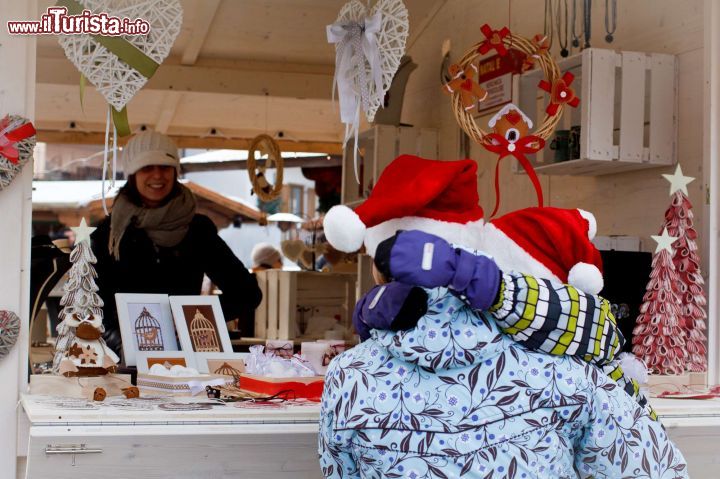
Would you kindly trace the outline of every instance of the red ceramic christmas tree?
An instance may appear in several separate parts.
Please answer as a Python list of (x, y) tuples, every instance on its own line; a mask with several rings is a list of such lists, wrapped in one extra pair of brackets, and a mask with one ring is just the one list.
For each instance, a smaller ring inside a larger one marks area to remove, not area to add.
[(685, 332), (681, 324), (681, 303), (677, 286), (680, 280), (672, 260), (673, 254), (672, 244), (677, 238), (669, 235), (666, 228), (661, 235), (652, 237), (658, 243), (652, 263), (650, 278), (633, 334), (633, 353), (644, 360), (650, 370), (655, 373), (678, 375), (684, 373), (688, 361), (685, 340)]
[(685, 332), (686, 347), (688, 354), (688, 363), (686, 369), (692, 372), (703, 372), (707, 370), (706, 328), (706, 320), (707, 316), (705, 311), (706, 299), (703, 286), (704, 282), (700, 271), (698, 250), (696, 242), (697, 234), (693, 226), (693, 218), (692, 205), (688, 198), (687, 184), (695, 179), (683, 175), (679, 164), (674, 175), (662, 175), (671, 183), (670, 194), (672, 198), (672, 202), (665, 215), (665, 227), (670, 235), (679, 238), (673, 245), (674, 250), (673, 263), (679, 276), (678, 288), (681, 302), (681, 324)]

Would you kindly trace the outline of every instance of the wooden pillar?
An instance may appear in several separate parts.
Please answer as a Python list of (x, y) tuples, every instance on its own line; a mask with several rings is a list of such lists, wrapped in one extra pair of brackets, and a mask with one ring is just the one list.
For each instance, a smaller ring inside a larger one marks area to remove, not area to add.
[[(3, 390), (0, 399), (0, 479), (16, 479), (18, 440), (18, 401), (20, 392), (25, 390), (27, 383), (29, 308), (29, 266), (32, 204), (31, 200), (33, 164), (26, 164), (23, 171), (8, 187), (0, 192), (0, 209), (3, 226), (0, 231), (0, 308), (16, 312), (20, 316), (22, 327), (18, 342), (9, 355), (0, 361), (0, 382)], [(35, 52), (36, 38), (28, 36), (10, 36), (7, 31), (6, 20), (37, 20), (37, 1), (0, 0), (0, 116), (10, 113), (34, 119), (35, 75)]]
[(708, 252), (706, 293), (708, 298), (708, 384), (716, 384), (720, 383), (720, 322), (718, 301), (720, 297), (720, 163), (720, 68), (720, 3), (713, 0), (706, 0), (704, 4), (704, 16), (705, 20), (704, 31), (705, 99), (704, 124), (703, 167), (706, 192), (709, 200), (705, 206), (705, 218), (703, 235), (706, 239)]

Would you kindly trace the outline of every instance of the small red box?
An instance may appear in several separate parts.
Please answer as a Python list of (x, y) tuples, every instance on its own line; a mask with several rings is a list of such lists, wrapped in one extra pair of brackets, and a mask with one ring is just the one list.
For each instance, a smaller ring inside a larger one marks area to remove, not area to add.
[(324, 384), (324, 377), (322, 376), (277, 378), (260, 376), (243, 373), (239, 376), (238, 383), (238, 387), (243, 390), (258, 394), (269, 396), (279, 395), (284, 398), (289, 399), (307, 399), (311, 401), (319, 402), (322, 395)]

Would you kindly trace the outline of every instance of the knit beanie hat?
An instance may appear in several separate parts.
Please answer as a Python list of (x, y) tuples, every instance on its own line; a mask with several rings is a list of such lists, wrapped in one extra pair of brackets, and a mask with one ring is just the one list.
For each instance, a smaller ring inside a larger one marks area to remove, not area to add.
[(160, 133), (148, 130), (134, 135), (123, 149), (123, 169), (126, 177), (135, 173), (142, 168), (148, 166), (174, 166), (179, 174), (179, 156), (177, 147), (171, 138), (165, 135)]
[(261, 265), (271, 266), (278, 261), (282, 260), (280, 252), (269, 243), (257, 243), (252, 251), (251, 256), (253, 267), (263, 266)]

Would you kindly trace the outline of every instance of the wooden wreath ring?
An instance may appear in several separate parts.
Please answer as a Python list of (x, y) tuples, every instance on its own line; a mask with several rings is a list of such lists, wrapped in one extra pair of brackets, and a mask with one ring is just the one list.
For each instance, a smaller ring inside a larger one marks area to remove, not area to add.
[[(488, 143), (487, 137), (488, 133), (478, 126), (472, 112), (466, 111), (462, 104), (461, 97), (459, 91), (452, 94), (452, 106), (455, 117), (459, 125), (472, 140), (481, 145)], [(536, 62), (545, 74), (545, 79), (552, 85), (562, 76), (557, 63), (553, 60), (548, 51), (544, 51), (536, 58)], [(536, 54), (537, 46), (530, 40), (510, 33), (502, 41), (508, 50), (513, 49), (520, 51), (529, 56)], [(532, 134), (546, 140), (552, 134), (562, 115), (564, 104), (560, 104), (555, 116), (546, 113), (542, 123)], [(483, 42), (478, 42), (469, 49), (459, 62), (461, 70), (465, 70), (470, 65), (485, 55), (479, 53), (478, 49)]]
[[(247, 165), (249, 177), (254, 191), (261, 200), (266, 202), (271, 201), (280, 196), (283, 182), (283, 172), (284, 164), (279, 145), (273, 138), (265, 134), (261, 134), (253, 139), (249, 148), (248, 153)], [(264, 178), (264, 173), (270, 163), (273, 163), (277, 171), (275, 182), (270, 191), (264, 191), (259, 182), (260, 172)], [(264, 167), (258, 171), (257, 161), (254, 153), (262, 147), (268, 152), (268, 158)]]

